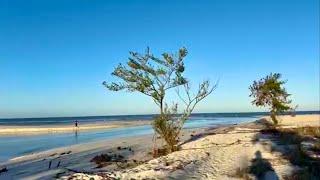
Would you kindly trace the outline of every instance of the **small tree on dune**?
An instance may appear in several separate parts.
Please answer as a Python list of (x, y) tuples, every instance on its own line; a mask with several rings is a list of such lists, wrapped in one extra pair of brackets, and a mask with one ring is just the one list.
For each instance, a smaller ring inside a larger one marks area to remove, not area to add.
[(254, 81), (252, 85), (249, 88), (251, 92), (250, 97), (253, 97), (254, 99), (251, 103), (257, 106), (269, 107), (270, 109), (270, 116), (275, 125), (279, 124), (278, 123), (278, 120), (276, 116), (279, 114), (292, 109), (290, 105), (291, 101), (288, 98), (290, 95), (283, 86), (286, 82), (286, 81), (281, 80), (281, 74), (277, 73), (271, 73), (271, 74), (266, 76), (266, 77), (261, 79), (258, 81)]
[[(191, 95), (189, 84), (187, 79), (182, 75), (185, 69), (184, 60), (187, 54), (187, 49), (183, 48), (179, 49), (178, 53), (174, 54), (167, 53), (163, 53), (161, 58), (154, 57), (150, 52), (148, 47), (146, 53), (142, 54), (134, 52), (130, 52), (130, 56), (126, 65), (120, 64), (116, 67), (112, 73), (112, 75), (120, 79), (120, 82), (110, 82), (112, 83), (103, 82), (103, 85), (112, 91), (128, 90), (130, 92), (140, 92), (152, 98), (152, 99), (159, 108), (159, 115), (155, 117), (152, 126), (155, 132), (154, 141), (154, 155), (156, 155), (156, 135), (158, 134), (166, 143), (169, 152), (177, 150), (176, 146), (178, 142), (178, 137), (184, 124), (197, 104), (212, 92), (217, 87), (215, 85), (211, 87), (209, 81), (205, 81), (199, 85), (199, 89), (195, 95)], [(185, 110), (180, 114), (177, 113), (178, 105), (174, 104), (170, 108), (164, 101), (166, 93), (171, 89), (176, 89), (183, 85), (187, 99), (183, 99), (180, 93), (178, 93), (179, 97), (182, 99), (186, 106)]]

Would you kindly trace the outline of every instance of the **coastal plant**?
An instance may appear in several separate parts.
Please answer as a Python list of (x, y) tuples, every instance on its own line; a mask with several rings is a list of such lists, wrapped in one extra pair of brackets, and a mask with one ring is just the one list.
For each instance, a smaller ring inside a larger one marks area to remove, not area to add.
[[(111, 75), (121, 80), (118, 82), (113, 82), (109, 83), (105, 81), (103, 84), (108, 90), (115, 91), (126, 90), (130, 92), (139, 92), (150, 97), (159, 108), (159, 115), (154, 118), (153, 125), (155, 135), (153, 139), (154, 143), (154, 154), (156, 154), (156, 141), (157, 133), (163, 139), (169, 147), (176, 143), (177, 138), (184, 123), (190, 115), (196, 104), (212, 92), (216, 86), (211, 87), (209, 81), (205, 81), (200, 84), (197, 95), (191, 99), (188, 81), (183, 74), (185, 70), (184, 59), (187, 55), (187, 49), (183, 47), (175, 54), (167, 53), (163, 53), (160, 58), (153, 56), (148, 47), (144, 55), (136, 52), (131, 52), (126, 65), (120, 64), (116, 67)], [(189, 94), (189, 104), (183, 112), (182, 114), (177, 114), (177, 104), (170, 108), (166, 105), (165, 100), (166, 93), (171, 89), (175, 89), (180, 86), (184, 86), (186, 91), (188, 90), (187, 94)], [(167, 137), (172, 136), (172, 139)], [(173, 147), (171, 150), (175, 150)]]
[(239, 165), (239, 167), (237, 167), (235, 173), (230, 175), (232, 177), (240, 178), (245, 180), (249, 180), (252, 179), (249, 174), (250, 161), (247, 155), (244, 155), (240, 156), (240, 157), (238, 161)]
[(253, 83), (249, 88), (251, 92), (250, 97), (253, 97), (254, 99), (251, 103), (257, 106), (269, 107), (270, 109), (270, 116), (275, 126), (278, 124), (278, 120), (276, 116), (279, 114), (294, 109), (290, 106), (291, 102), (292, 101), (288, 99), (290, 95), (283, 86), (286, 82), (286, 81), (281, 80), (281, 74), (279, 73), (271, 73), (271, 74), (266, 76), (266, 77), (254, 82)]
[(185, 123), (198, 103), (210, 94), (212, 93), (216, 86), (210, 87), (210, 81), (205, 81), (199, 85), (199, 88), (196, 94), (192, 96), (190, 88), (189, 83), (183, 85), (184, 92), (186, 97), (183, 97), (179, 90), (180, 89), (176, 89), (177, 94), (180, 99), (184, 104), (185, 108), (183, 112), (179, 114), (178, 111), (178, 104), (176, 103), (169, 107), (166, 103), (163, 113), (155, 117), (155, 118), (152, 124), (153, 128), (157, 134), (159, 134), (161, 138), (165, 140), (166, 144), (166, 148), (168, 152), (172, 152), (178, 150), (177, 145), (179, 141), (179, 136), (182, 129)]

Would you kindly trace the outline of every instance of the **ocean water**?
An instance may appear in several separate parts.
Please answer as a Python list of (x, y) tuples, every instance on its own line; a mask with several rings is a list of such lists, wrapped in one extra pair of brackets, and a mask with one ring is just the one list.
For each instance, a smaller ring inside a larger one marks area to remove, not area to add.
[[(145, 126), (140, 126), (93, 131), (81, 132), (63, 133), (21, 136), (0, 136), (0, 162), (3, 162), (15, 157), (60, 147), (96, 141), (121, 137), (127, 137), (140, 135), (151, 134), (153, 131), (150, 125), (143, 125)], [(50, 124), (64, 124), (73, 123), (75, 119), (82, 123), (109, 121), (118, 121), (143, 120), (150, 121), (154, 115), (133, 115), (131, 116), (110, 116), (88, 117), (48, 118), (9, 119), (0, 119), (0, 125), (34, 125), (32, 126)], [(253, 121), (266, 114), (264, 113), (207, 113), (205, 114), (193, 114), (185, 125), (185, 128), (190, 128), (213, 127), (221, 125), (235, 124)], [(298, 114), (303, 114), (318, 113), (320, 112), (298, 112)]]
[[(0, 119), (0, 126), (2, 125), (27, 126), (50, 125), (69, 124), (73, 124), (76, 119), (80, 124), (82, 124), (96, 122), (120, 121), (128, 121), (141, 120), (150, 121), (156, 115), (150, 114), (148, 115), (126, 115), (104, 116), (98, 116), (76, 117), (58, 117), (36, 118), (20, 118), (4, 119)], [(209, 119), (223, 117), (251, 117), (260, 116), (265, 114), (267, 113), (197, 113), (199, 114), (194, 114), (189, 118), (192, 119)]]

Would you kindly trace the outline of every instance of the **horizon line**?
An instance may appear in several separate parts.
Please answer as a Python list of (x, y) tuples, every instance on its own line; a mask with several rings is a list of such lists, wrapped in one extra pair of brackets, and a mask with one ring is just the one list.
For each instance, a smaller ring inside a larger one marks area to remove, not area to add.
[[(31, 117), (20, 117), (4, 118), (0, 118), (0, 120), (19, 119), (32, 119), (51, 118), (74, 118), (93, 117), (98, 117), (117, 116), (140, 116), (155, 115), (159, 115), (156, 113), (152, 113), (148, 114), (121, 114), (103, 115), (90, 115), (84, 116), (86, 115), (80, 116), (49, 116)], [(269, 113), (269, 111), (242, 111), (238, 112), (201, 112), (191, 113), (194, 114), (232, 114), (237, 113), (241, 114), (250, 113)], [(296, 112), (315, 112), (320, 114), (320, 110), (301, 110), (297, 111), (293, 111)], [(289, 113), (291, 112), (284, 112), (284, 114)], [(178, 114), (180, 114), (179, 112)]]

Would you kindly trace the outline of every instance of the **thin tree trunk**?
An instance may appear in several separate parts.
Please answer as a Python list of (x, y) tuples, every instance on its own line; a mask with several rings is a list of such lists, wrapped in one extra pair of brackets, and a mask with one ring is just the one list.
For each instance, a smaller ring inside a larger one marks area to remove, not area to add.
[(271, 118), (275, 126), (276, 125), (278, 124), (278, 120), (276, 118), (276, 114), (274, 110), (272, 110), (271, 113)]
[[(157, 142), (157, 134), (158, 133), (154, 132), (153, 141), (153, 157), (158, 157), (158, 153)], [(161, 97), (160, 102), (160, 115), (164, 114), (163, 113), (163, 99), (165, 98)]]
[(161, 97), (160, 104), (160, 113), (162, 116), (163, 112), (163, 97)]

